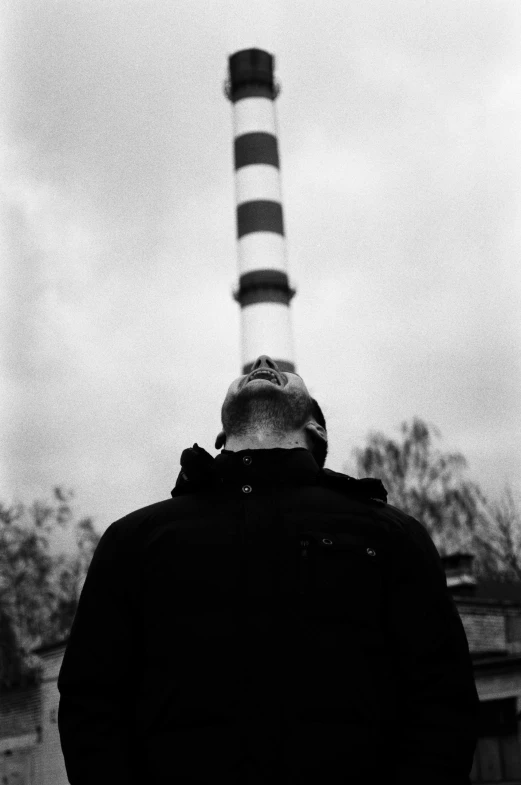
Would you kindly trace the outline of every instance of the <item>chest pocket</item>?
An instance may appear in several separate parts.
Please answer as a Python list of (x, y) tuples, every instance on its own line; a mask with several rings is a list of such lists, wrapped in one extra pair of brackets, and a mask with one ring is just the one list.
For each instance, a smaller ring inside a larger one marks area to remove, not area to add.
[(373, 542), (370, 538), (341, 533), (332, 534), (327, 532), (313, 530), (306, 532), (299, 537), (299, 585), (303, 616), (335, 620), (350, 619), (358, 622), (363, 626), (371, 626), (380, 617), (383, 601), (383, 579), (385, 559), (382, 543)]

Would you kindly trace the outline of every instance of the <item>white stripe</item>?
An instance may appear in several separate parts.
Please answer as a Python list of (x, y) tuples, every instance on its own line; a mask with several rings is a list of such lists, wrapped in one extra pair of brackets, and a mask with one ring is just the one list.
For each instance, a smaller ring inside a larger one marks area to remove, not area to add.
[(248, 97), (240, 100), (233, 104), (234, 132), (235, 138), (245, 133), (258, 132), (264, 132), (276, 135), (276, 126), (274, 102), (268, 98), (258, 97)]
[(281, 203), (280, 175), (279, 170), (275, 167), (268, 164), (255, 164), (242, 167), (235, 172), (236, 197), (237, 204), (258, 199), (266, 199)]
[(238, 257), (239, 275), (258, 269), (275, 269), (287, 273), (287, 267), (285, 237), (275, 232), (252, 232), (241, 237), (238, 241)]
[(266, 354), (275, 359), (295, 362), (291, 325), (290, 310), (289, 306), (279, 303), (255, 303), (241, 309), (242, 361), (241, 367), (252, 362), (261, 354)]

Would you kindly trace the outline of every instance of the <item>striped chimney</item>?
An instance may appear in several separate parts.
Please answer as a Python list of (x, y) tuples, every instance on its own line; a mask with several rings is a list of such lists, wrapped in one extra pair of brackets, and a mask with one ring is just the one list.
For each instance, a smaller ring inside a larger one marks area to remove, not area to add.
[(273, 358), (281, 370), (296, 372), (290, 312), (290, 302), (297, 291), (289, 287), (281, 196), (278, 144), (276, 132), (275, 100), (280, 90), (274, 79), (274, 57), (263, 50), (249, 49), (237, 52), (229, 57), (229, 74), (225, 93), (233, 105), (234, 135), (234, 153), (238, 250), (239, 286), (233, 294), (241, 309), (242, 345), (242, 374), (248, 374), (256, 357), (265, 353)]

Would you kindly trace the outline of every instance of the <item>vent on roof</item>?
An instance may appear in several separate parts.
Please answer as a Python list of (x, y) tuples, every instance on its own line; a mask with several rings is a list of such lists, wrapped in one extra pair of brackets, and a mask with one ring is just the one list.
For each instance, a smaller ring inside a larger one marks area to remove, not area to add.
[(447, 586), (453, 595), (464, 596), (475, 596), (477, 580), (474, 576), (473, 569), (474, 554), (468, 553), (456, 552), (447, 556), (442, 556), (441, 559), (445, 570)]

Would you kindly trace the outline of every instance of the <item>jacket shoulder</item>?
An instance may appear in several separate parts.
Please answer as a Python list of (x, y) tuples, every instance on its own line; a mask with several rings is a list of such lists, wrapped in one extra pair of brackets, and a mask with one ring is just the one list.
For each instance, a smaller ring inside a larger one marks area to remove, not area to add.
[(171, 498), (151, 504), (133, 511), (114, 521), (106, 528), (101, 536), (99, 544), (102, 548), (109, 548), (112, 544), (114, 548), (139, 547), (145, 537), (155, 526), (160, 525), (166, 520), (171, 520), (186, 513), (186, 509), (190, 504), (190, 497)]
[(400, 541), (405, 541), (424, 552), (428, 552), (431, 558), (439, 559), (439, 555), (428, 531), (423, 524), (403, 510), (387, 503), (387, 492), (381, 480), (374, 478), (355, 479), (345, 474), (322, 468), (321, 477), (321, 485), (344, 494), (348, 497), (364, 503), (371, 507), (371, 513), (389, 532), (394, 534)]
[(385, 506), (387, 498), (387, 492), (381, 481), (375, 478), (368, 478), (356, 479), (348, 475), (324, 468), (320, 471), (320, 483), (325, 487), (333, 489), (345, 494), (350, 497), (364, 501), (376, 503), (380, 506)]

